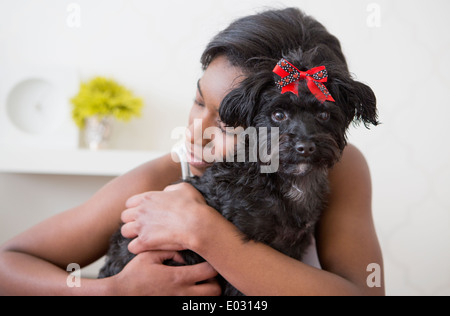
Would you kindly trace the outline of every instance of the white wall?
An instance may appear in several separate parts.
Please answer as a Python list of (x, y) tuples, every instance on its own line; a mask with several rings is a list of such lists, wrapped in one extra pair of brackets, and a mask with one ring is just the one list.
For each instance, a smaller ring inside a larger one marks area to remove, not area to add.
[[(84, 80), (97, 75), (112, 76), (132, 89), (146, 100), (145, 116), (129, 124), (117, 126), (112, 146), (118, 149), (144, 149), (169, 150), (171, 129), (186, 123), (197, 80), (201, 74), (199, 60), (202, 51), (211, 37), (236, 17), (249, 14), (264, 7), (298, 6), (317, 18), (341, 39), (351, 69), (361, 81), (368, 83), (377, 92), (382, 126), (366, 131), (361, 128), (352, 130), (350, 140), (361, 148), (370, 162), (374, 184), (374, 213), (385, 257), (387, 290), (390, 295), (450, 295), (450, 191), (450, 150), (446, 141), (450, 128), (447, 123), (450, 107), (447, 95), (450, 85), (450, 40), (446, 34), (449, 28), (450, 1), (442, 0), (324, 0), (320, 1), (206, 0), (176, 0), (158, 1), (136, 0), (0, 0), (0, 77), (4, 66), (22, 68), (28, 65), (75, 66)], [(82, 202), (109, 179), (12, 175), (0, 175), (0, 242), (37, 220)], [(81, 10), (81, 28), (72, 28), (67, 25), (69, 3), (78, 4)], [(371, 4), (380, 9), (380, 28), (373, 24)], [(174, 84), (168, 84), (174, 72), (179, 78)], [(24, 202), (23, 195), (31, 198)]]

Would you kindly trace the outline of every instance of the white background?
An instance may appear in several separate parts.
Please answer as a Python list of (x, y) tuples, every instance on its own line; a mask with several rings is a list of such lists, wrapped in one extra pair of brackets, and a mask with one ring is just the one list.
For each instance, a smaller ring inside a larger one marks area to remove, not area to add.
[[(278, 8), (295, 5), (315, 17), (340, 39), (351, 69), (358, 79), (370, 85), (377, 94), (382, 125), (369, 131), (360, 128), (351, 130), (350, 141), (360, 147), (369, 161), (372, 171), (374, 187), (374, 214), (385, 258), (387, 292), (391, 295), (450, 295), (450, 150), (448, 144), (450, 107), (448, 95), (450, 84), (450, 39), (447, 33), (450, 28), (450, 3), (446, 0), (389, 0), (369, 1), (365, 0), (277, 1), (249, 0), (173, 0), (159, 1), (137, 0), (0, 0), (0, 77), (5, 80), (10, 75), (5, 68), (21, 70), (27, 67), (75, 67), (83, 81), (98, 75), (113, 77), (144, 98), (146, 105), (143, 117), (128, 124), (117, 124), (111, 147), (119, 149), (168, 151), (172, 145), (170, 134), (173, 128), (185, 125), (195, 91), (195, 84), (201, 73), (199, 58), (208, 41), (235, 18), (259, 11), (267, 6)], [(56, 176), (0, 175), (0, 242), (48, 216), (79, 204), (91, 195), (109, 179)], [(69, 26), (67, 6), (74, 2), (81, 10), (80, 28)], [(377, 27), (370, 23), (372, 11), (367, 10), (373, 2), (380, 10), (381, 25)]]

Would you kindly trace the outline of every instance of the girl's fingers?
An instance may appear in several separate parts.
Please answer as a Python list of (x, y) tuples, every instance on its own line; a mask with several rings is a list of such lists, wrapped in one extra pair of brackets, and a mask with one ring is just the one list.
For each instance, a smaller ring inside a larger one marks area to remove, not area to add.
[(165, 262), (169, 260), (172, 260), (181, 264), (185, 263), (182, 257), (179, 253), (180, 252), (172, 251), (151, 251), (153, 252), (148, 252), (149, 256), (152, 258), (152, 262), (155, 263), (163, 264)]
[(192, 289), (193, 295), (196, 296), (219, 296), (222, 294), (222, 290), (217, 280), (210, 280), (206, 282), (201, 284), (195, 285)]
[(134, 208), (130, 208), (126, 210), (121, 214), (121, 219), (124, 224), (132, 222), (136, 220), (136, 214), (137, 210)]
[(136, 222), (131, 222), (122, 226), (121, 231), (122, 236), (126, 238), (131, 239), (138, 237), (138, 231)]
[(184, 183), (180, 183), (178, 184), (172, 185), (165, 188), (164, 191), (165, 192), (171, 192), (180, 190), (183, 186)]
[(139, 205), (145, 198), (145, 197), (149, 195), (148, 191), (147, 193), (143, 193), (138, 195), (136, 195), (127, 200), (126, 205), (127, 208), (133, 208), (139, 206)]
[(146, 251), (141, 247), (141, 243), (140, 243), (138, 238), (136, 238), (130, 242), (128, 246), (128, 249), (130, 253), (137, 255), (141, 253), (143, 253)]
[(210, 264), (206, 262), (204, 262), (199, 264), (191, 266), (187, 266), (183, 267), (185, 270), (186, 276), (186, 280), (190, 283), (196, 283), (205, 281), (211, 279), (215, 278), (218, 274)]

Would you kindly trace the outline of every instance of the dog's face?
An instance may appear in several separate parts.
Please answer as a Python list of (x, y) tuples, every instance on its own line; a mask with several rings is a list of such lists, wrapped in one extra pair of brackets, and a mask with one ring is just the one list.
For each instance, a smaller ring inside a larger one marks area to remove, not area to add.
[[(338, 64), (325, 64), (329, 74), (329, 80), (326, 86), (336, 102), (326, 101), (322, 103), (311, 93), (305, 81), (298, 83), (298, 96), (290, 92), (282, 94), (275, 85), (276, 76), (270, 71), (266, 70), (251, 75), (242, 82), (241, 86), (233, 91), (224, 99), (220, 111), (221, 120), (230, 127), (265, 127), (270, 128), (276, 126), (279, 130), (279, 172), (288, 175), (304, 175), (315, 168), (330, 168), (340, 160), (343, 151), (347, 144), (346, 131), (352, 122), (363, 122), (366, 126), (370, 124), (377, 125), (376, 97), (368, 86), (353, 80), (347, 70)], [(286, 58), (292, 61), (297, 68), (303, 71), (322, 65), (311, 64), (312, 57), (302, 53), (295, 52)]]
[(279, 146), (268, 151), (279, 155), (279, 172), (286, 174), (299, 175), (304, 175), (316, 168), (321, 169), (330, 168), (340, 159), (342, 152), (346, 145), (346, 136), (347, 122), (345, 116), (333, 102), (322, 103), (305, 90), (300, 98), (291, 93), (281, 95), (278, 91), (272, 98), (265, 99), (262, 103), (259, 111), (254, 118), (253, 127), (263, 127), (278, 128), (279, 134)]

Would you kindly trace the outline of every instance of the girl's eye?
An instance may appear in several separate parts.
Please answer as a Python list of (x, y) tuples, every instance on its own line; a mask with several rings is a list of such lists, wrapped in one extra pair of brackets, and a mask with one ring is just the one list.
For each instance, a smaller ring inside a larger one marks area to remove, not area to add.
[(326, 122), (330, 120), (331, 114), (328, 112), (322, 112), (318, 114), (317, 117), (320, 120)]
[(288, 117), (285, 113), (281, 111), (276, 111), (278, 112), (273, 113), (272, 117), (274, 121), (278, 122), (282, 122), (288, 119)]
[(196, 105), (201, 107), (205, 107), (205, 104), (201, 102), (197, 99), (194, 99), (195, 106)]

